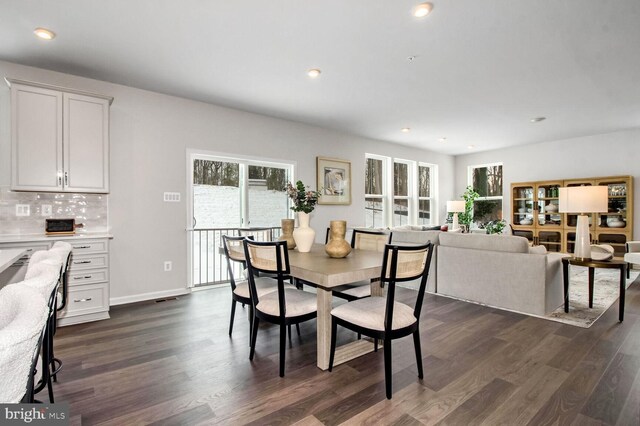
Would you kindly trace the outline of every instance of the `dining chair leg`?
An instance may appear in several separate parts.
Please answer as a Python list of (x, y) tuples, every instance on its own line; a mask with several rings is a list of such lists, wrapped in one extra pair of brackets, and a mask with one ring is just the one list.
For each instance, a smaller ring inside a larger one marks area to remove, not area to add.
[(234, 319), (236, 307), (236, 300), (233, 300), (232, 298), (231, 312), (229, 328), (229, 336), (233, 335), (232, 334)]
[(279, 368), (279, 373), (280, 377), (284, 377), (285, 365), (286, 334), (287, 330), (285, 324), (280, 324), (280, 345)]
[(413, 334), (417, 365), (418, 369), (418, 375), (419, 379), (423, 379), (423, 365), (421, 351), (421, 346), (419, 330), (415, 330)]
[(376, 338), (374, 338), (374, 352), (377, 352), (378, 350), (378, 339)]
[(292, 337), (292, 332), (291, 325), (290, 323), (288, 326), (288, 335), (290, 341)]
[(360, 340), (361, 340), (361, 334), (359, 331), (357, 334), (357, 339)]
[(251, 347), (251, 341), (253, 333), (253, 321), (254, 315), (253, 306), (251, 305), (249, 305), (249, 324), (250, 328), (249, 333), (249, 344)]
[(331, 338), (330, 355), (328, 371), (331, 372), (333, 367), (335, 352), (336, 347), (337, 329), (337, 323), (334, 317), (332, 317), (331, 332)]
[(383, 345), (384, 354), (385, 374), (385, 379), (386, 395), (387, 399), (392, 399), (392, 367), (391, 344), (391, 339), (385, 339)]
[(299, 323), (296, 323), (296, 325), (297, 335), (299, 336), (301, 335), (300, 330)]
[(627, 263), (627, 279), (630, 279), (630, 271), (631, 263)]
[(255, 352), (255, 347), (256, 343), (257, 333), (259, 326), (259, 318), (256, 316), (254, 316), (253, 320), (250, 347), (251, 345), (250, 354), (250, 360), (254, 360), (253, 359)]

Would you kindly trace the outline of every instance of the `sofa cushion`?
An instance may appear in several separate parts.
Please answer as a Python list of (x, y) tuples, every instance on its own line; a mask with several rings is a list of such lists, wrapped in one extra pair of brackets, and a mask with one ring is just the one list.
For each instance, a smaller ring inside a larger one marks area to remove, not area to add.
[(525, 253), (529, 253), (529, 243), (526, 238), (517, 236), (499, 235), (467, 234), (463, 234), (447, 232), (439, 234), (439, 245), (446, 246), (482, 250), (487, 250), (499, 252)]
[(432, 244), (437, 245), (439, 241), (439, 236), (441, 233), (441, 231), (411, 231), (399, 230), (393, 229), (391, 242), (395, 244), (424, 244), (430, 240)]

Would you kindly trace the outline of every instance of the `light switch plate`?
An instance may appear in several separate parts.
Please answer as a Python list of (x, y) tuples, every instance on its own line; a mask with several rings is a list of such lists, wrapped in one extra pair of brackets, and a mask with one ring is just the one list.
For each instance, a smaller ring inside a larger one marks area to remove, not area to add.
[(164, 192), (164, 201), (167, 202), (180, 202), (180, 193), (178, 192)]
[(30, 216), (30, 205), (26, 204), (17, 204), (16, 207), (16, 216)]

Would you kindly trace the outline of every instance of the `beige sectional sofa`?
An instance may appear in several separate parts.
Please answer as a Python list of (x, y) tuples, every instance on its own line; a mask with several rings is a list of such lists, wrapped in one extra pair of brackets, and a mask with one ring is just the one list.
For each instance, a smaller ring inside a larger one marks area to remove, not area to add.
[(531, 253), (527, 238), (514, 236), (446, 233), (439, 233), (436, 265), (437, 293), (504, 309), (542, 316), (553, 311), (563, 303), (563, 284), (561, 260), (567, 254), (551, 253)]

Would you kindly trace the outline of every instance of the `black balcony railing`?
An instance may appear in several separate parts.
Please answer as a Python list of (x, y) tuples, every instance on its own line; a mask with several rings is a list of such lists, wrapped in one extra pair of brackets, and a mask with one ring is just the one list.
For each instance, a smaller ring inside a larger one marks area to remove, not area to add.
[[(197, 229), (192, 231), (192, 280), (194, 286), (198, 286), (216, 284), (220, 284), (229, 282), (229, 278), (226, 260), (222, 248), (222, 235), (234, 236), (243, 235), (252, 235), (256, 241), (271, 241), (278, 238), (281, 233), (281, 227), (264, 227), (262, 228), (219, 228)], [(234, 273), (235, 277), (239, 277), (242, 272), (238, 264)]]

